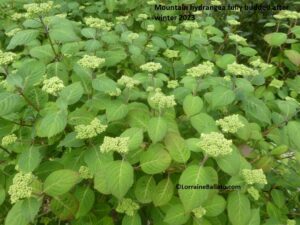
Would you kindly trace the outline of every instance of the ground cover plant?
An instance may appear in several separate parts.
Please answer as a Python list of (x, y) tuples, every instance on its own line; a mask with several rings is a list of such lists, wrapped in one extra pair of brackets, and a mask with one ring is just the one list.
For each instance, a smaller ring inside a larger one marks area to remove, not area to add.
[[(155, 0), (56, 1), (1, 0), (0, 33), (0, 225), (55, 225), (59, 224), (86, 225), (108, 225), (112, 224), (133, 225), (293, 225), (300, 224), (300, 122), (299, 118), (300, 80), (300, 27), (298, 23), (300, 16), (297, 1), (281, 1), (289, 10), (245, 11), (241, 10), (169, 11), (154, 10)], [(159, 2), (165, 5), (204, 5), (217, 7), (228, 4), (248, 4), (261, 3), (275, 5), (270, 1), (209, 1), (180, 0)], [(158, 21), (153, 17), (163, 15), (184, 15), (182, 21)], [(219, 188), (197, 189), (201, 186)]]

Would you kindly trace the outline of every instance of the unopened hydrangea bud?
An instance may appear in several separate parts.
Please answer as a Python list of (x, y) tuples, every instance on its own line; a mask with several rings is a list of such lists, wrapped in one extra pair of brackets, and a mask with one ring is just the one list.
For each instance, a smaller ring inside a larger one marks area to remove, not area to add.
[(287, 219), (287, 221), (286, 225), (296, 225), (296, 221), (294, 220)]
[(214, 70), (213, 71), (214, 65), (214, 64), (208, 61), (204, 62), (203, 63), (189, 69), (187, 69), (187, 74), (188, 76), (197, 77), (202, 77), (204, 76), (213, 74)]
[(108, 92), (109, 95), (113, 97), (116, 96), (120, 96), (122, 92), (121, 89), (117, 88), (116, 87), (115, 91), (112, 91)]
[(203, 133), (201, 134), (200, 141), (198, 144), (199, 147), (209, 156), (215, 157), (227, 155), (231, 153), (232, 151), (232, 146), (231, 148), (232, 142), (232, 140), (227, 140), (224, 136), (223, 134), (216, 132), (212, 132), (207, 134)]
[(227, 22), (229, 25), (234, 26), (240, 25), (240, 22), (234, 19), (228, 19)]
[(82, 179), (91, 179), (93, 178), (93, 174), (90, 172), (89, 168), (85, 166), (81, 166), (79, 170), (79, 174)]
[(16, 142), (17, 138), (18, 137), (14, 134), (9, 134), (11, 135), (7, 135), (2, 138), (2, 144), (4, 147), (12, 144)]
[(15, 28), (7, 32), (5, 32), (6, 36), (11, 37), (15, 35), (15, 34), (21, 30), (20, 28)]
[(174, 26), (169, 25), (167, 28), (168, 31), (174, 31), (178, 28), (175, 26)]
[(113, 25), (113, 23), (105, 21), (104, 19), (95, 18), (90, 16), (91, 17), (88, 17), (84, 19), (87, 26), (92, 27), (90, 28), (94, 28), (105, 31), (110, 31)]
[(139, 34), (137, 33), (131, 33), (128, 35), (128, 39), (132, 40), (131, 41), (136, 39), (139, 38)]
[(163, 54), (165, 56), (168, 58), (177, 58), (179, 54), (179, 51), (174, 50), (166, 49)]
[(211, 3), (211, 5), (216, 6), (220, 6), (222, 3), (218, 0), (212, 0)]
[(168, 82), (167, 87), (171, 89), (174, 89), (179, 86), (178, 80), (171, 80), (169, 81)]
[(223, 118), (224, 119), (217, 120), (216, 123), (217, 125), (221, 126), (223, 132), (228, 133), (236, 133), (240, 128), (244, 127), (244, 125), (239, 118), (239, 116), (238, 114), (234, 114)]
[(149, 24), (148, 26), (147, 24), (146, 30), (150, 32), (154, 31), (155, 30), (155, 26), (153, 24)]
[(117, 83), (120, 85), (125, 86), (127, 88), (131, 89), (135, 86), (139, 85), (140, 83), (140, 81), (136, 80), (131, 77), (123, 75), (120, 79), (118, 79)]
[(270, 86), (274, 87), (278, 89), (280, 89), (283, 85), (284, 83), (285, 82), (277, 79), (273, 79), (269, 85)]
[(75, 126), (75, 130), (77, 133), (76, 138), (79, 139), (85, 139), (92, 138), (105, 131), (107, 127), (107, 125), (103, 125), (98, 118), (94, 118), (91, 122), (90, 124), (86, 125), (79, 125)]
[(251, 186), (251, 187), (247, 189), (247, 192), (252, 196), (254, 200), (258, 200), (260, 196), (258, 190), (255, 188)]
[(59, 77), (55, 76), (49, 79), (45, 79), (43, 82), (43, 85), (42, 90), (54, 96), (57, 96), (60, 91), (64, 88), (64, 84), (62, 80)]
[(7, 65), (11, 64), (17, 57), (17, 55), (15, 53), (11, 52), (2, 52), (0, 49), (0, 66)]
[(25, 17), (32, 18), (39, 16), (44, 15), (49, 12), (53, 7), (53, 1), (47, 1), (49, 2), (41, 3), (34, 3), (26, 4), (25, 3), (24, 8), (27, 12), (25, 16)]
[(182, 24), (184, 28), (185, 29), (190, 31), (191, 30), (199, 28), (199, 24), (197, 22), (191, 21), (186, 21), (182, 23)]
[(83, 58), (81, 58), (78, 62), (78, 64), (85, 68), (91, 69), (95, 69), (97, 68), (104, 63), (105, 63), (105, 59), (104, 58), (100, 58), (96, 56), (84, 55)]
[(20, 172), (14, 176), (12, 185), (9, 187), (8, 194), (10, 195), (10, 199), (13, 204), (19, 200), (24, 198), (28, 198), (31, 197), (33, 188), (30, 186), (33, 181), (35, 177), (30, 173), (26, 173)]
[(156, 108), (163, 109), (167, 108), (171, 108), (176, 105), (175, 96), (173, 95), (167, 96), (163, 93), (160, 91), (156, 91), (154, 95), (151, 98), (150, 96), (150, 100)]
[(129, 17), (130, 16), (119, 16), (117, 17), (116, 18), (116, 19), (119, 24), (127, 21)]
[(141, 65), (140, 68), (141, 70), (146, 71), (150, 73), (156, 72), (157, 71), (162, 68), (161, 64), (159, 63), (152, 62), (148, 62), (148, 63)]
[(279, 19), (277, 20), (290, 19), (295, 20), (300, 18), (300, 13), (296, 11), (284, 10), (283, 10), (278, 13), (279, 14), (274, 15), (274, 18)]
[(147, 14), (139, 14), (137, 18), (139, 19), (137, 20), (145, 20), (149, 17), (148, 16)]
[(205, 208), (204, 208), (200, 206), (200, 207), (197, 208), (192, 210), (192, 211), (196, 218), (202, 218), (206, 213), (206, 212)]
[(16, 21), (22, 19), (24, 16), (24, 14), (20, 13), (15, 13), (11, 15), (12, 20)]
[(103, 153), (111, 152), (115, 151), (121, 154), (126, 154), (129, 150), (128, 146), (129, 144), (129, 137), (114, 137), (116, 138), (105, 136), (102, 144), (100, 147), (100, 151)]
[(119, 202), (117, 207), (116, 210), (116, 211), (120, 213), (124, 213), (129, 216), (133, 216), (136, 210), (138, 210), (140, 208), (138, 204), (131, 199), (129, 198), (125, 198), (123, 199)]
[(230, 34), (229, 37), (229, 39), (237, 43), (246, 43), (247, 40), (241, 36), (236, 34)]
[(250, 63), (253, 67), (262, 69), (263, 70), (267, 69), (268, 68), (272, 67), (272, 65), (265, 63), (260, 59), (256, 59), (258, 60), (251, 61)]
[(267, 184), (266, 176), (265, 175), (262, 169), (256, 169), (252, 170), (248, 169), (243, 169), (242, 171), (242, 175), (244, 178), (247, 184)]
[(260, 73), (258, 71), (248, 67), (242, 64), (239, 64), (235, 62), (233, 63), (228, 65), (227, 68), (227, 72), (234, 75), (239, 76), (256, 76)]

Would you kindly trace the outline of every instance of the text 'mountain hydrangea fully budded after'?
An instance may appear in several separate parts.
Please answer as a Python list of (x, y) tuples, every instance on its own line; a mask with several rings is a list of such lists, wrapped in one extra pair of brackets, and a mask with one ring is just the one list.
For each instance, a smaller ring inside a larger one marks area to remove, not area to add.
[(300, 225), (300, 36), (300, 1), (281, 1), (187, 0), (76, 0), (56, 0), (50, 1), (28, 0), (0, 0), (0, 224), (7, 225), (215, 225)]

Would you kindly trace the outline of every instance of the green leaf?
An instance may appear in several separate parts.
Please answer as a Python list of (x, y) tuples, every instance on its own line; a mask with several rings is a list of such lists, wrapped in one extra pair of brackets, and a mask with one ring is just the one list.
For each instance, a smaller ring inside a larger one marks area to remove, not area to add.
[(18, 32), (13, 36), (8, 45), (7, 48), (9, 50), (13, 49), (18, 46), (23, 45), (29, 44), (29, 43), (35, 39), (36, 39), (39, 34), (39, 31), (34, 29), (29, 29), (27, 30), (23, 30)]
[(67, 122), (67, 116), (65, 112), (63, 111), (58, 111), (56, 112), (51, 112), (47, 114), (41, 119), (37, 125), (36, 129), (38, 137), (47, 137), (49, 138), (63, 131), (66, 126)]
[(132, 216), (125, 215), (122, 220), (122, 225), (142, 225), (141, 219), (139, 215), (139, 214), (136, 213)]
[(300, 53), (294, 50), (285, 50), (284, 53), (292, 63), (299, 67), (300, 65)]
[(164, 222), (171, 225), (180, 225), (185, 224), (188, 220), (190, 216), (189, 214), (185, 213), (184, 209), (182, 204), (178, 204), (174, 205), (171, 205), (168, 210), (167, 209), (166, 215), (164, 219)]
[(220, 195), (214, 195), (212, 198), (208, 199), (208, 201), (202, 206), (205, 208), (206, 212), (205, 216), (212, 217), (218, 216), (220, 214), (225, 210), (226, 206), (226, 200)]
[(111, 79), (105, 76), (102, 76), (97, 78), (92, 81), (92, 85), (94, 89), (99, 91), (102, 92), (106, 93), (115, 92), (117, 88), (117, 83)]
[(74, 194), (77, 199), (79, 203), (79, 207), (76, 213), (76, 218), (79, 218), (84, 216), (87, 215), (92, 208), (95, 201), (95, 196), (94, 191), (91, 190), (88, 186), (84, 187), (81, 186), (77, 188)]
[(73, 186), (79, 182), (79, 175), (77, 172), (70, 170), (64, 169), (62, 170), (57, 170), (51, 173), (46, 179), (44, 183), (44, 192), (49, 195), (52, 196), (58, 196), (68, 192)]
[(147, 128), (148, 134), (153, 143), (156, 143), (162, 140), (166, 134), (168, 129), (168, 126), (166, 120), (162, 117), (154, 117), (149, 120)]
[(283, 192), (283, 191), (277, 189), (273, 189), (271, 192), (272, 199), (276, 205), (277, 206), (280, 208), (284, 207), (285, 203), (286, 199), (285, 201), (285, 196)]
[(107, 120), (110, 122), (113, 121), (115, 121), (123, 119), (127, 115), (128, 111), (128, 106), (120, 101), (113, 101), (107, 106), (106, 111)]
[(258, 121), (262, 123), (263, 124), (271, 124), (271, 112), (263, 101), (255, 97), (247, 97), (242, 103), (242, 107), (246, 113), (246, 115), (256, 121)]
[(79, 101), (82, 96), (84, 91), (80, 82), (76, 82), (64, 88), (63, 89), (60, 93), (60, 98), (69, 105), (71, 105)]
[(83, 28), (81, 31), (81, 33), (84, 37), (92, 39), (95, 39), (96, 37), (96, 29), (94, 28)]
[(117, 4), (116, 0), (105, 0), (105, 4), (107, 9), (108, 9), (109, 13), (112, 13), (114, 10)]
[(236, 61), (236, 57), (234, 55), (230, 54), (227, 54), (223, 55), (219, 58), (218, 59), (216, 62), (216, 65), (222, 69), (225, 69), (223, 70), (227, 69), (227, 65), (234, 63)]
[(40, 164), (42, 157), (40, 153), (39, 148), (32, 146), (30, 146), (30, 147), (21, 153), (18, 160), (18, 166), (20, 170), (26, 173), (32, 172), (36, 167)]
[(49, 35), (53, 41), (59, 42), (62, 43), (73, 42), (80, 41), (80, 39), (76, 33), (74, 28), (70, 21), (66, 22), (68, 21), (65, 20), (60, 23), (56, 23), (54, 27), (53, 25), (53, 28), (49, 30)]
[(184, 50), (180, 52), (181, 62), (185, 65), (189, 64), (195, 60), (196, 58), (196, 54), (192, 51), (186, 50)]
[(139, 148), (143, 141), (143, 130), (140, 128), (136, 128), (132, 127), (124, 131), (120, 136), (121, 137), (129, 137), (129, 145), (128, 143), (129, 150), (134, 150), (138, 148)]
[(44, 63), (37, 61), (34, 60), (34, 61), (29, 62), (24, 64), (18, 69), (17, 74), (21, 76), (23, 79), (23, 83), (24, 87), (28, 88), (39, 84), (43, 81), (46, 69)]
[[(206, 185), (208, 184), (213, 185), (218, 183), (218, 177), (216, 172), (213, 168), (209, 167), (203, 167), (195, 165), (191, 165), (186, 168), (181, 175), (179, 180), (179, 184), (182, 185), (192, 186), (199, 185)], [(180, 199), (184, 206), (185, 211), (188, 212), (202, 205), (209, 197), (209, 195), (213, 194), (213, 190), (205, 189), (181, 189), (181, 187), (178, 191)]]
[(0, 93), (0, 108), (1, 108), (0, 112), (0, 116), (4, 116), (11, 113), (16, 112), (22, 108), (25, 104), (24, 100), (19, 95), (12, 93), (6, 92), (2, 92), (4, 93)]
[(165, 138), (164, 141), (165, 145), (169, 152), (173, 160), (180, 163), (184, 163), (187, 162), (190, 157), (191, 153), (190, 152), (187, 148), (185, 141), (179, 134), (175, 133), (168, 133)]
[(289, 140), (290, 146), (299, 152), (300, 150), (300, 143), (299, 134), (300, 126), (300, 122), (296, 121), (291, 121), (287, 124), (286, 129), (287, 127), (287, 132)]
[(171, 162), (171, 158), (167, 151), (164, 150), (162, 145), (158, 144), (154, 145), (151, 145), (146, 151), (141, 154), (140, 161), (141, 170), (148, 174), (155, 174), (160, 173), (166, 170), (169, 166)]
[(251, 209), (251, 217), (249, 222), (248, 225), (259, 225), (261, 224), (260, 217), (260, 209), (258, 208), (256, 209)]
[(118, 160), (108, 163), (108, 164), (106, 168), (106, 179), (108, 188), (111, 190), (112, 195), (113, 195), (119, 199), (123, 198), (133, 184), (134, 180), (134, 172), (132, 166), (127, 162), (123, 160), (122, 161)]
[(286, 42), (287, 38), (287, 34), (278, 32), (274, 32), (276, 33), (271, 33), (264, 36), (264, 40), (271, 46), (279, 46)]
[(72, 194), (68, 193), (63, 195), (55, 197), (51, 200), (50, 207), (51, 211), (61, 220), (70, 220), (74, 218), (79, 205), (79, 203), (76, 198)]
[(232, 103), (235, 99), (235, 94), (231, 89), (220, 86), (217, 86), (212, 92), (205, 94), (205, 98), (210, 105), (212, 109), (215, 109), (226, 106)]
[(136, 181), (134, 191), (136, 197), (138, 201), (145, 204), (146, 203), (150, 203), (152, 200), (152, 193), (154, 193), (154, 190), (156, 186), (153, 176), (149, 176), (145, 175), (147, 176), (143, 176)]
[(174, 186), (171, 179), (169, 178), (168, 178), (160, 181), (154, 189), (154, 190), (152, 193), (152, 197), (153, 203), (156, 207), (165, 205), (172, 199), (174, 192)]
[(191, 117), (190, 120), (192, 126), (197, 130), (199, 134), (202, 133), (208, 133), (213, 131), (217, 131), (218, 129), (215, 121), (212, 117), (205, 113), (201, 113)]
[(189, 117), (197, 114), (200, 113), (203, 107), (203, 102), (201, 98), (197, 96), (189, 95), (185, 97), (183, 103), (183, 109), (186, 115)]
[(45, 45), (37, 46), (33, 48), (30, 50), (30, 54), (31, 56), (44, 61), (47, 62), (51, 62), (55, 57), (55, 56), (51, 47), (51, 45), (47, 44)]
[(232, 224), (233, 225), (247, 225), (250, 219), (251, 215), (250, 201), (249, 200), (246, 196), (245, 194), (240, 193), (240, 191), (234, 191), (229, 194), (227, 201), (227, 208), (229, 220)]

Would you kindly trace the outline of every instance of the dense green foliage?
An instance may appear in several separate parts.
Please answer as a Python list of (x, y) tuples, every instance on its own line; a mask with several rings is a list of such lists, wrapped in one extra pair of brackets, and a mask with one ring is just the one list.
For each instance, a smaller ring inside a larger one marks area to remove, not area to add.
[[(295, 1), (284, 1), (291, 10), (262, 12), (254, 11), (154, 11), (155, 1), (119, 0), (87, 1), (58, 0), (33, 4), (30, 0), (0, 0), (1, 11), (0, 18), (0, 134), (0, 224), (11, 225), (45, 224), (102, 225), (118, 224), (127, 225), (182, 225), (265, 225), (300, 224), (300, 120), (299, 116), (300, 106), (300, 26), (296, 23), (300, 18)], [(180, 15), (184, 13), (189, 14), (190, 21), (159, 21), (152, 19), (154, 15)], [(178, 186), (214, 185), (241, 186), (239, 190), (223, 189), (182, 189)], [(188, 0), (160, 1), (166, 4), (198, 4), (202, 1)], [(218, 5), (219, 1), (206, 1), (206, 4)]]

